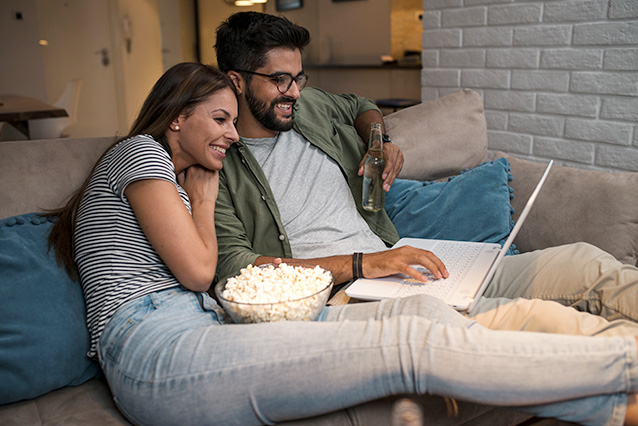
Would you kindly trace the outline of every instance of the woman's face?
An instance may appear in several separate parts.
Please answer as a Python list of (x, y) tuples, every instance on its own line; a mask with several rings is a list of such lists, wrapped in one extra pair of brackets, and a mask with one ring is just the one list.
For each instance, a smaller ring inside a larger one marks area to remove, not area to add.
[(172, 123), (170, 129), (166, 132), (173, 152), (173, 160), (177, 174), (190, 166), (197, 164), (211, 170), (221, 170), (226, 149), (239, 138), (235, 127), (237, 116), (237, 100), (231, 89), (225, 88), (211, 95), (203, 102), (197, 105), (190, 116), (181, 115)]

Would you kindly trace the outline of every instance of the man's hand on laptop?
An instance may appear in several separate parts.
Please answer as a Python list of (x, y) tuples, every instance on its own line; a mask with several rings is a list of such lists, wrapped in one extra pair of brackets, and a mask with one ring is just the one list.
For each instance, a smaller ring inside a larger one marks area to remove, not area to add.
[(449, 274), (443, 262), (430, 251), (420, 249), (409, 246), (400, 247), (381, 252), (365, 254), (363, 256), (363, 274), (365, 278), (378, 278), (400, 273), (405, 274), (419, 281), (424, 282), (428, 281), (428, 276), (414, 269), (409, 265), (422, 265), (432, 273), (436, 279), (444, 278), (448, 278)]
[[(380, 252), (363, 254), (362, 261), (362, 270), (364, 278), (379, 278), (401, 273), (405, 274), (419, 281), (424, 282), (428, 281), (428, 275), (420, 273), (409, 265), (421, 265), (431, 272), (436, 279), (448, 278), (449, 274), (443, 262), (436, 256), (432, 252), (407, 245)], [(353, 260), (353, 255), (338, 255), (328, 257), (312, 259), (295, 259), (260, 256), (255, 260), (254, 265), (260, 265), (266, 263), (279, 263), (283, 262), (291, 264), (311, 264), (318, 265), (332, 272), (336, 284), (347, 282), (353, 278), (352, 264)]]

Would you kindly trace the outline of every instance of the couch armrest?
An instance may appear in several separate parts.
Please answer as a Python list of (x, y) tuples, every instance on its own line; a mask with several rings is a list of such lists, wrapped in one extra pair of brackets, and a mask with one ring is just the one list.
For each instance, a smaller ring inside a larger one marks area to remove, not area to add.
[[(522, 252), (581, 241), (590, 243), (612, 254), (621, 262), (634, 265), (638, 264), (638, 173), (621, 173), (584, 170), (569, 167), (553, 166), (535, 204), (515, 241), (517, 248)], [(505, 157), (510, 163), (514, 180), (510, 184), (514, 191), (512, 205), (515, 210), (514, 219), (516, 220), (547, 165), (519, 159), (498, 151), (494, 158)]]
[(405, 158), (405, 162), (399, 177), (407, 179), (432, 180), (456, 174), (462, 170), (474, 167), (487, 159), (487, 131), (482, 98), (477, 92), (468, 89), (464, 89), (438, 99), (416, 105), (388, 115), (384, 119), (386, 129), (395, 144), (401, 148)]

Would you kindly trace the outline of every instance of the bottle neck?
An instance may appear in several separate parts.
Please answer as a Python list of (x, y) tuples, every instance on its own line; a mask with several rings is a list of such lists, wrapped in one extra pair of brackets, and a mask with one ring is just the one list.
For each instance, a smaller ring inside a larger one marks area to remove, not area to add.
[(380, 151), (382, 156), (383, 148), (383, 144), (381, 127), (381, 123), (376, 122), (371, 124), (371, 130), (368, 143), (368, 149), (370, 152), (375, 151)]

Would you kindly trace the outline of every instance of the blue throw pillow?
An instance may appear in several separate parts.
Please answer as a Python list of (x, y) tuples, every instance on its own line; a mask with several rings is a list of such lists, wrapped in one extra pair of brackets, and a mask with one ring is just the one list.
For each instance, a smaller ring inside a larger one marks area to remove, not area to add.
[[(467, 170), (442, 182), (430, 181), (426, 182), (411, 180), (396, 179), (386, 198), (385, 208), (401, 237), (412, 237), (484, 242), (504, 244), (514, 225), (510, 201), (513, 197), (513, 191), (509, 184), (512, 179), (509, 162), (503, 157), (491, 162), (486, 162), (472, 169)], [(512, 244), (509, 254), (519, 253)]]
[(61, 266), (57, 264), (53, 252), (49, 253), (47, 249), (47, 238), (53, 222), (33, 213), (0, 220), (0, 405), (26, 399), (30, 399), (62, 387), (79, 385), (99, 374), (98, 364), (87, 357), (90, 342), (85, 315), (85, 305), (80, 283), (73, 281)]

